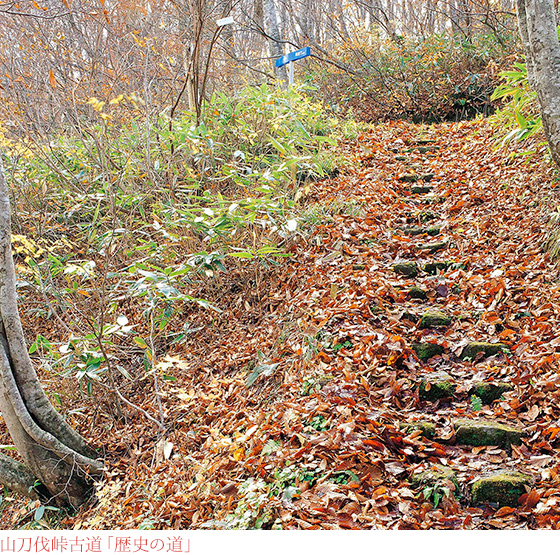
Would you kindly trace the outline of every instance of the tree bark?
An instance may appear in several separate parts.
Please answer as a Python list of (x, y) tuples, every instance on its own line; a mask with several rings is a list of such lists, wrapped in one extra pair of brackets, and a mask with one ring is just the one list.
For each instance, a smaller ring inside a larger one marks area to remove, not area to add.
[(560, 48), (553, 0), (517, 0), (517, 10), (520, 34), (525, 48), (529, 81), (535, 90), (539, 102), (544, 130), (554, 162), (560, 169)]
[(0, 482), (9, 488), (34, 498), (38, 498), (58, 506), (78, 508), (89, 496), (95, 479), (101, 476), (103, 465), (81, 437), (51, 405), (42, 388), (29, 357), (17, 306), (16, 279), (11, 247), (11, 224), (9, 194), (2, 165), (0, 161), (0, 410), (18, 452), (25, 464), (19, 463), (5, 455), (0, 457)]
[[(268, 39), (270, 56), (273, 58), (273, 65), (276, 59), (283, 56), (283, 51), (282, 40), (278, 24), (278, 19), (274, 0), (262, 0), (265, 33), (266, 33)], [(285, 66), (279, 68), (274, 65), (274, 72), (276, 77), (281, 80), (286, 81), (287, 77)]]

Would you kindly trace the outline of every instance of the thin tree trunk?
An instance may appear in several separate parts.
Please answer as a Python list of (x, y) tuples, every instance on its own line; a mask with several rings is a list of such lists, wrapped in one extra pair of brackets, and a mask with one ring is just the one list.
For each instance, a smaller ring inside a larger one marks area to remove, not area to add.
[[(274, 0), (262, 0), (265, 32), (267, 36), (269, 45), (269, 51), (274, 63), (275, 59), (282, 57), (283, 53), (282, 39), (278, 24), (278, 19)], [(286, 67), (277, 68), (274, 64), (274, 71), (277, 78), (284, 81), (287, 81)]]
[(560, 46), (558, 38), (554, 5), (554, 0), (517, 0), (517, 7), (520, 33), (526, 49), (527, 67), (530, 80), (536, 91), (541, 110), (544, 131), (550, 148), (551, 154), (557, 166), (560, 167)]

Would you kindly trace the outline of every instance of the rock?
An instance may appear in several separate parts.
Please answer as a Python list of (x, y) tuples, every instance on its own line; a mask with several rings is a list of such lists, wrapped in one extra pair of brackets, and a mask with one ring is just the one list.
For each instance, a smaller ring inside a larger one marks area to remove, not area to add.
[(419, 397), (424, 400), (430, 401), (434, 401), (445, 398), (451, 397), (455, 394), (456, 386), (452, 381), (451, 376), (445, 372), (436, 372), (422, 380), (419, 386)]
[(406, 277), (414, 277), (418, 275), (419, 271), (418, 267), (416, 263), (412, 261), (410, 262), (397, 263), (393, 265), (393, 269), (397, 274), (402, 275)]
[[(424, 145), (436, 143), (434, 139), (422, 138), (418, 138), (417, 137), (416, 142), (418, 145)], [(437, 147), (431, 147), (434, 148), (439, 148), (439, 146)]]
[(365, 270), (366, 268), (365, 264), (353, 264), (352, 269), (355, 270)]
[(426, 194), (431, 192), (432, 191), (432, 187), (426, 186), (412, 186), (409, 191), (413, 194)]
[(439, 271), (445, 271), (451, 266), (451, 262), (433, 262), (429, 263), (426, 263), (423, 268), (425, 272), (431, 275), (435, 275)]
[(467, 359), (475, 360), (477, 353), (483, 353), (484, 357), (491, 356), (498, 354), (507, 350), (507, 346), (503, 344), (499, 343), (477, 342), (471, 342), (464, 347), (461, 353), (460, 358), (464, 360)]
[(442, 327), (447, 327), (452, 322), (452, 318), (441, 311), (432, 309), (428, 309), (422, 316), (420, 322), (420, 329), (424, 329)]
[(431, 173), (425, 173), (427, 174), (420, 175), (419, 178), (420, 181), (428, 182), (432, 180), (435, 176), (435, 174)]
[(419, 180), (419, 176), (416, 174), (404, 174), (399, 177), (399, 181), (406, 183), (411, 183), (416, 182)]
[(457, 444), (476, 446), (486, 446), (490, 445), (505, 448), (509, 447), (513, 444), (518, 446), (524, 433), (522, 430), (490, 420), (472, 419), (460, 419), (453, 422)]
[(518, 505), (519, 497), (525, 493), (532, 482), (531, 476), (520, 472), (512, 471), (504, 471), (480, 478), (473, 483), (472, 488), (472, 498), (473, 504), (490, 503), (495, 503), (501, 506), (508, 506), (513, 507)]
[(432, 465), (429, 470), (413, 472), (410, 480), (413, 487), (426, 487), (443, 486), (447, 485), (455, 492), (459, 490), (459, 484), (455, 473), (448, 467), (441, 465)]
[(502, 394), (513, 389), (512, 385), (502, 382), (478, 382), (473, 385), (469, 391), (469, 395), (474, 395), (478, 397), (486, 404), (490, 404), (494, 401), (500, 398)]
[(424, 228), (420, 227), (412, 227), (408, 228), (404, 228), (403, 231), (404, 234), (410, 236), (415, 236), (424, 234), (428, 231)]
[(437, 226), (433, 226), (427, 229), (427, 234), (431, 236), (437, 236), (441, 232), (441, 228)]
[(410, 322), (417, 323), (419, 319), (419, 317), (417, 314), (410, 311), (405, 311), (401, 316), (400, 320), (409, 320)]
[(407, 157), (402, 155), (397, 155), (399, 156), (395, 156), (395, 160), (400, 161), (406, 161), (407, 159)]
[(420, 245), (419, 244), (416, 248), (419, 250), (425, 250), (429, 251), (430, 254), (446, 249), (449, 245), (445, 242), (441, 241), (438, 242), (428, 243)]
[(437, 146), (420, 146), (415, 149), (420, 153), (427, 153), (435, 151), (439, 149), (439, 147)]
[(430, 439), (434, 437), (436, 428), (435, 424), (433, 422), (425, 421), (413, 421), (415, 422), (402, 423), (400, 427), (408, 433), (410, 433), (417, 430), (421, 430), (423, 436)]
[(412, 348), (420, 360), (425, 362), (435, 356), (441, 355), (444, 351), (444, 347), (440, 345), (433, 343), (427, 342), (414, 344), (413, 343)]
[(427, 297), (427, 292), (423, 289), (419, 287), (415, 286), (412, 286), (407, 293), (408, 298), (413, 299), (415, 299), (426, 300), (428, 296)]
[(427, 211), (423, 211), (423, 212), (418, 213), (417, 218), (423, 223), (437, 219), (438, 217), (437, 215), (431, 212)]

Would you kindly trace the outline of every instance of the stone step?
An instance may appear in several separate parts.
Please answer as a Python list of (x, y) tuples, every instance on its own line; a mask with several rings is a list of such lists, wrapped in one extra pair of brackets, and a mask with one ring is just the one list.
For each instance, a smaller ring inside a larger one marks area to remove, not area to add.
[(420, 470), (412, 473), (410, 480), (413, 487), (424, 487), (445, 486), (449, 487), (452, 493), (459, 492), (459, 484), (455, 474), (451, 468), (439, 464), (435, 464), (424, 470)]
[(400, 182), (407, 183), (414, 183), (420, 181), (424, 182), (428, 182), (432, 180), (436, 175), (432, 173), (420, 174), (410, 174), (403, 174), (398, 178)]
[(424, 272), (425, 272), (431, 275), (435, 275), (439, 271), (444, 271), (448, 269), (453, 263), (449, 261), (440, 261), (434, 262), (426, 263), (423, 268)]
[(398, 274), (403, 276), (412, 278), (417, 276), (419, 272), (418, 265), (413, 260), (408, 262), (394, 263), (393, 268), (394, 272)]
[(453, 422), (453, 426), (455, 433), (457, 444), (475, 446), (498, 446), (504, 448), (508, 448), (512, 445), (519, 445), (524, 434), (523, 430), (496, 422), (491, 420), (479, 419), (458, 419)]
[(431, 255), (439, 251), (444, 250), (449, 247), (448, 242), (444, 241), (439, 241), (437, 242), (427, 243), (420, 245), (416, 246), (416, 250), (428, 251)]
[(435, 401), (446, 398), (453, 397), (455, 393), (456, 387), (450, 375), (445, 372), (435, 372), (432, 374), (424, 378), (419, 385), (419, 397), (424, 400), (431, 401)]
[(408, 298), (413, 299), (426, 300), (428, 297), (427, 292), (423, 289), (417, 286), (413, 286), (408, 290), (407, 295)]
[(427, 227), (411, 227), (403, 228), (402, 231), (404, 235), (411, 236), (425, 235), (426, 234), (430, 236), (437, 236), (441, 232), (441, 228), (436, 226), (425, 228)]
[(507, 506), (512, 507), (517, 506), (520, 496), (527, 492), (533, 480), (531, 476), (520, 472), (512, 471), (507, 470), (479, 478), (472, 485), (471, 491), (473, 504), (491, 503), (495, 503), (501, 506)]
[(445, 351), (444, 347), (435, 343), (427, 342), (420, 343), (416, 343), (412, 345), (412, 348), (420, 360), (425, 362), (434, 357), (440, 355)]
[(431, 193), (433, 190), (433, 188), (429, 186), (421, 186), (417, 185), (419, 186), (411, 186), (409, 190), (413, 194), (419, 194), (419, 195)]
[(513, 386), (504, 382), (476, 382), (469, 390), (469, 395), (478, 397), (486, 404), (490, 404), (494, 401), (501, 398), (504, 393), (513, 390)]
[(464, 347), (461, 353), (460, 358), (464, 360), (469, 359), (474, 360), (479, 353), (483, 353), (483, 358), (490, 356), (494, 356), (502, 352), (506, 352), (508, 350), (506, 345), (500, 343), (478, 342), (471, 342)]
[(452, 322), (452, 318), (443, 312), (439, 310), (433, 309), (429, 309), (421, 316), (419, 325), (420, 329), (425, 329), (445, 327), (449, 326)]
[(428, 421), (411, 421), (413, 422), (401, 423), (400, 428), (409, 433), (419, 430), (423, 433), (421, 435), (430, 439), (434, 437), (436, 429), (435, 423)]

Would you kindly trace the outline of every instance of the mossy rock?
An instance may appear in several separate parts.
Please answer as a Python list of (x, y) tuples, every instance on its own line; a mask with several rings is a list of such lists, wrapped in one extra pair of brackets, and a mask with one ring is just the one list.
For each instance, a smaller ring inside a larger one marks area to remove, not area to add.
[(445, 271), (450, 267), (452, 263), (447, 261), (443, 261), (437, 262), (426, 263), (423, 268), (425, 272), (431, 275), (435, 275), (439, 271)]
[(435, 236), (439, 235), (441, 231), (441, 227), (437, 226), (433, 226), (427, 229), (427, 234), (431, 236)]
[(417, 185), (419, 186), (412, 186), (409, 191), (413, 194), (426, 194), (432, 192), (433, 188), (428, 186), (423, 186)]
[(420, 329), (426, 329), (433, 328), (446, 327), (450, 325), (452, 321), (452, 318), (443, 312), (438, 310), (430, 309), (425, 312), (422, 316), (420, 320)]
[(402, 155), (397, 155), (396, 157), (395, 155), (395, 160), (400, 161), (406, 161), (407, 159), (407, 157)]
[(518, 505), (518, 501), (521, 495), (525, 494), (532, 481), (531, 476), (520, 472), (512, 471), (504, 471), (480, 478), (473, 483), (472, 488), (472, 498), (473, 504), (494, 503), (500, 506), (508, 506), (513, 507)]
[(416, 313), (406, 310), (408, 311), (403, 312), (400, 319), (403, 320), (407, 320), (414, 323), (417, 323), (420, 318)]
[(484, 357), (493, 356), (507, 350), (507, 346), (503, 344), (499, 343), (477, 342), (471, 342), (464, 347), (461, 354), (460, 358), (464, 360), (469, 359), (474, 360), (478, 353), (483, 353)]
[(410, 228), (405, 228), (403, 229), (403, 233), (408, 236), (416, 236), (425, 234), (427, 232), (426, 228), (420, 227), (408, 227)]
[(420, 175), (419, 178), (420, 181), (427, 182), (432, 181), (435, 176), (435, 174), (433, 173), (425, 173), (427, 174)]
[(427, 292), (423, 289), (417, 286), (412, 286), (407, 293), (408, 298), (412, 299), (416, 299), (425, 300), (428, 298)]
[(456, 387), (452, 380), (451, 376), (445, 372), (437, 372), (423, 379), (419, 386), (419, 397), (424, 400), (433, 401), (446, 398), (453, 397), (455, 393)]
[(393, 270), (398, 274), (407, 277), (414, 277), (418, 275), (419, 269), (416, 263), (412, 261), (408, 262), (397, 263), (393, 265)]
[(413, 421), (415, 422), (401, 423), (400, 427), (408, 433), (419, 430), (423, 433), (421, 435), (425, 437), (430, 439), (434, 437), (436, 429), (436, 425), (432, 422), (426, 421)]
[(399, 181), (403, 182), (404, 183), (411, 183), (416, 182), (419, 180), (419, 176), (416, 174), (404, 174), (399, 177)]
[(435, 356), (441, 355), (444, 351), (444, 347), (440, 345), (434, 343), (426, 342), (414, 344), (413, 343), (412, 348), (420, 360), (425, 362)]
[(502, 382), (478, 382), (473, 385), (469, 391), (469, 395), (474, 395), (478, 397), (486, 404), (490, 404), (501, 397), (504, 393), (512, 390), (513, 388), (510, 384)]
[(438, 215), (428, 211), (423, 211), (419, 213), (416, 215), (417, 219), (423, 223), (438, 219)]
[(423, 154), (435, 151), (439, 149), (439, 147), (437, 146), (420, 146), (415, 149), (418, 151), (418, 152)]
[(464, 419), (460, 419), (453, 422), (457, 444), (476, 446), (498, 446), (504, 448), (510, 447), (512, 445), (519, 445), (524, 434), (520, 429), (489, 420)]
[(430, 253), (432, 254), (441, 250), (443, 250), (447, 248), (448, 247), (448, 243), (443, 241), (439, 241), (437, 242), (427, 243), (422, 245), (418, 245), (416, 248), (419, 250), (426, 250)]
[(360, 270), (364, 270), (366, 269), (366, 265), (364, 264), (353, 264), (352, 269), (356, 271)]
[(429, 469), (424, 471), (414, 472), (411, 476), (410, 480), (413, 487), (427, 487), (442, 486), (447, 483), (451, 483), (455, 488), (456, 493), (459, 489), (459, 484), (456, 475), (451, 468), (441, 465), (434, 465)]
[[(416, 139), (416, 144), (421, 145), (426, 145), (430, 144), (430, 145), (435, 143), (435, 139), (423, 138), (421, 137)], [(434, 146), (430, 148), (438, 148), (439, 150), (439, 146)]]

